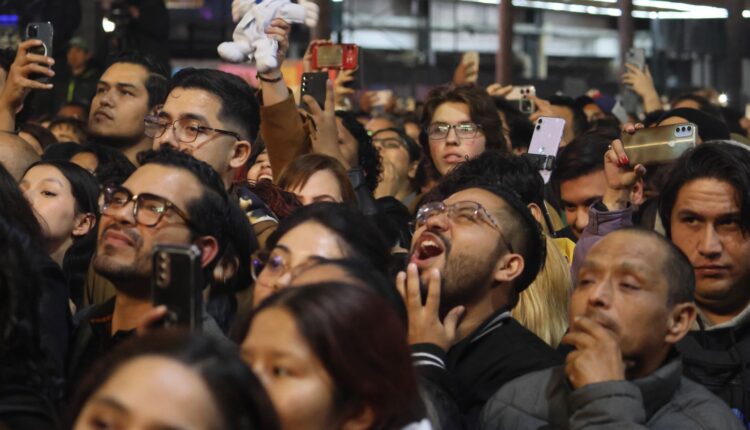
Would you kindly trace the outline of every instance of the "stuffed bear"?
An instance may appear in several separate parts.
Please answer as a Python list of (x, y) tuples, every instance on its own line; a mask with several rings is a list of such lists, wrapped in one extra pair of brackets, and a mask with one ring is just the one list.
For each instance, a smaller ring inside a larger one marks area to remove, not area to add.
[(218, 47), (218, 54), (226, 61), (237, 63), (255, 60), (258, 72), (262, 73), (275, 68), (279, 66), (277, 58), (278, 42), (266, 34), (265, 30), (274, 18), (280, 18), (289, 23), (304, 23), (312, 28), (317, 24), (319, 12), (317, 4), (310, 0), (298, 0), (298, 4), (294, 4), (291, 0), (232, 0), (232, 16), (235, 21), (239, 21), (233, 34), (233, 41), (221, 43)]

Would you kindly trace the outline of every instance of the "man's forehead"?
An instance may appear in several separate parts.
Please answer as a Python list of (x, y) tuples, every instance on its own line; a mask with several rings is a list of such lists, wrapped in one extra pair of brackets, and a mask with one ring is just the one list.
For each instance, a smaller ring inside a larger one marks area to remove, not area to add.
[(712, 178), (699, 178), (686, 183), (679, 189), (677, 197), (673, 211), (679, 209), (686, 209), (698, 214), (715, 215), (721, 215), (738, 212), (740, 211), (739, 198), (739, 194), (732, 184), (727, 182)]
[(472, 201), (480, 204), (488, 210), (493, 211), (502, 209), (506, 204), (501, 197), (489, 191), (479, 188), (467, 188), (469, 189), (462, 190), (455, 193), (446, 198), (444, 202), (447, 204), (453, 204), (462, 201)]
[(641, 271), (656, 272), (662, 263), (666, 250), (655, 238), (635, 232), (613, 232), (605, 237), (592, 247), (586, 258), (586, 264), (591, 265), (597, 265), (616, 266)]
[(166, 166), (154, 163), (150, 163), (140, 167), (122, 184), (134, 194), (149, 193), (165, 198), (179, 205), (200, 193), (200, 183), (191, 172), (182, 168), (174, 166)]
[(191, 116), (202, 117), (217, 120), (222, 107), (221, 100), (214, 94), (203, 89), (193, 88), (176, 87), (169, 93), (161, 110), (173, 117)]
[(113, 63), (102, 75), (99, 81), (114, 85), (120, 83), (124, 83), (134, 85), (140, 87), (145, 88), (145, 82), (149, 73), (147, 69), (142, 65), (130, 63)]

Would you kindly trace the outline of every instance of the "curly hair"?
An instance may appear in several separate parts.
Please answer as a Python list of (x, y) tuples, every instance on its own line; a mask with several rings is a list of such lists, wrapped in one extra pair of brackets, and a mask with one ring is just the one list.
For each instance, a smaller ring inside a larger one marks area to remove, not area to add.
[(336, 116), (340, 118), (343, 124), (346, 128), (358, 142), (358, 165), (363, 169), (365, 176), (365, 181), (368, 189), (374, 192), (380, 179), (382, 172), (381, 160), (379, 152), (372, 144), (371, 139), (365, 128), (357, 119), (353, 113), (346, 111), (336, 111)]

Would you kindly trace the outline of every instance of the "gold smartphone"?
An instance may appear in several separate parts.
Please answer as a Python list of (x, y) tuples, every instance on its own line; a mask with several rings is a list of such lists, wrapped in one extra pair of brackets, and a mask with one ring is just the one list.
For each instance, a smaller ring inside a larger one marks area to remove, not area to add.
[(689, 149), (695, 147), (698, 130), (697, 126), (692, 123), (675, 124), (657, 127), (640, 129), (633, 134), (624, 133), (621, 138), (631, 166), (638, 164), (655, 164), (668, 162), (676, 159)]

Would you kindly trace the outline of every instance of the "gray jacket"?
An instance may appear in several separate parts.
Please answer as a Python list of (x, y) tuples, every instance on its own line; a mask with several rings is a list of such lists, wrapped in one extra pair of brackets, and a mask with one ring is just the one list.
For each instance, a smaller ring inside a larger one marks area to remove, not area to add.
[(674, 359), (647, 377), (631, 381), (616, 381), (593, 384), (574, 391), (570, 386), (562, 366), (552, 368), (525, 375), (505, 385), (488, 401), (480, 416), (480, 429), (518, 429), (691, 429), (742, 430), (742, 425), (722, 401), (701, 386), (682, 376), (682, 365), (680, 359)]

